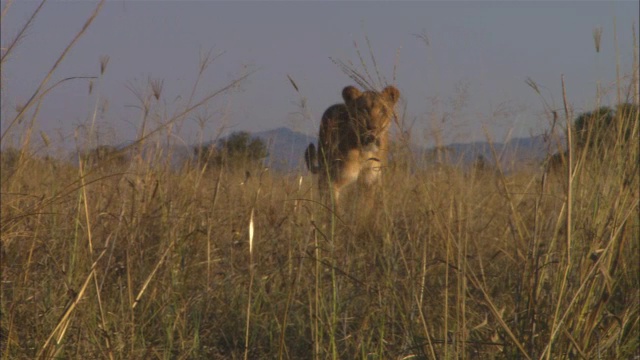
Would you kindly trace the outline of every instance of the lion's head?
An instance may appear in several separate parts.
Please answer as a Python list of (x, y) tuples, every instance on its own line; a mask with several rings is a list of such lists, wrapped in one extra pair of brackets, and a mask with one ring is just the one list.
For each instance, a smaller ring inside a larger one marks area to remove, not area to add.
[(376, 151), (381, 144), (381, 138), (386, 135), (393, 116), (394, 107), (398, 100), (400, 95), (399, 90), (392, 86), (386, 87), (382, 92), (370, 91), (366, 91), (362, 92), (353, 86), (347, 86), (342, 90), (342, 95), (349, 114), (350, 119), (362, 147), (370, 151)]

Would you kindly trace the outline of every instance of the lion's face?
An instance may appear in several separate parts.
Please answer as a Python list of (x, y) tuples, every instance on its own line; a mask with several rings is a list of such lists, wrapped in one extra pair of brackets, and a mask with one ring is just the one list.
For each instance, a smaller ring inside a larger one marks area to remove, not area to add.
[(373, 152), (378, 151), (382, 141), (382, 137), (386, 135), (393, 116), (393, 109), (399, 98), (399, 92), (395, 87), (391, 86), (387, 87), (381, 92), (369, 91), (361, 92), (354, 87), (350, 86), (344, 89), (342, 94), (350, 116), (352, 126), (353, 126), (363, 150)]

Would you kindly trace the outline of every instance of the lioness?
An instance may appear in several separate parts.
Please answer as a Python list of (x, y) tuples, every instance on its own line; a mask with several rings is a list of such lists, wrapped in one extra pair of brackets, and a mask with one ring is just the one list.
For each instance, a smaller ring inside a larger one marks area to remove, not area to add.
[(305, 151), (305, 157), (307, 168), (314, 174), (319, 174), (319, 189), (323, 195), (329, 188), (332, 192), (334, 204), (338, 204), (341, 189), (357, 181), (368, 191), (379, 181), (381, 169), (386, 164), (388, 147), (388, 132), (394, 112), (394, 107), (400, 96), (399, 90), (392, 86), (386, 87), (382, 92), (370, 91), (363, 92), (352, 86), (346, 86), (341, 93), (345, 104), (336, 104), (328, 108), (323, 115), (320, 126), (319, 135), (318, 152), (312, 142)]

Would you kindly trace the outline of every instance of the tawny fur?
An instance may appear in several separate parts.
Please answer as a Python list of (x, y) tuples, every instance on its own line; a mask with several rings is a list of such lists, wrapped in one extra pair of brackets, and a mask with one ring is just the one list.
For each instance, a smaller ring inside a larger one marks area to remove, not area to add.
[(334, 203), (338, 203), (341, 190), (356, 181), (369, 190), (380, 181), (381, 170), (386, 164), (387, 160), (389, 127), (394, 114), (394, 108), (400, 96), (399, 90), (392, 86), (387, 86), (382, 92), (371, 91), (362, 92), (353, 86), (343, 88), (342, 95), (344, 103), (331, 106), (325, 112), (320, 123), (318, 151), (313, 143), (309, 145), (305, 152), (305, 158), (308, 169), (313, 173), (319, 175), (319, 189), (324, 195), (329, 189), (332, 193)]

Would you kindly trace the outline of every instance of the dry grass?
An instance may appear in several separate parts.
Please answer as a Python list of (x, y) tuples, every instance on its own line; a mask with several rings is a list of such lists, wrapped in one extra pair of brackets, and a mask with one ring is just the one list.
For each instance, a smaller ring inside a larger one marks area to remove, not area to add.
[[(121, 153), (93, 164), (73, 164), (35, 156), (27, 126), (20, 151), (3, 151), (1, 165), (1, 256), (2, 284), (0, 337), (2, 358), (192, 358), (215, 359), (244, 358), (489, 359), (555, 359), (630, 358), (640, 356), (640, 261), (638, 117), (637, 112), (617, 118), (623, 135), (608, 148), (577, 149), (570, 154), (572, 170), (545, 175), (537, 168), (506, 175), (500, 171), (464, 171), (453, 166), (428, 171), (396, 166), (387, 169), (376, 209), (365, 217), (349, 212), (337, 218), (317, 201), (312, 177), (279, 175), (256, 168), (246, 182), (244, 169), (172, 168), (158, 145), (156, 153), (132, 150), (132, 161), (122, 162)], [(220, 92), (199, 100), (189, 98), (184, 111), (160, 120), (161, 126), (153, 130), (148, 119), (165, 111), (158, 109), (161, 90), (158, 83), (140, 98), (142, 112), (140, 138), (136, 144), (161, 142), (159, 134), (170, 138), (169, 126)]]
[[(637, 137), (612, 158), (584, 162), (576, 171), (574, 182), (571, 252), (566, 249), (566, 187), (552, 179), (543, 189), (539, 172), (499, 176), (492, 173), (465, 175), (456, 168), (398, 177), (387, 172), (385, 182), (394, 182), (393, 191), (384, 190), (372, 220), (347, 215), (327, 222), (326, 209), (314, 201), (312, 180), (265, 174), (241, 185), (243, 177), (232, 172), (206, 171), (190, 167), (177, 172), (165, 167), (134, 165), (120, 170), (106, 167), (79, 180), (78, 168), (26, 156), (11, 169), (2, 168), (2, 354), (10, 358), (31, 358), (37, 355), (130, 358), (162, 357), (241, 358), (248, 339), (250, 358), (368, 357), (395, 358), (406, 356), (449, 358), (538, 358), (547, 347), (552, 358), (574, 357), (627, 358), (638, 352), (638, 272), (638, 171), (629, 165), (628, 151), (637, 159)], [(249, 252), (249, 218), (253, 212), (255, 231), (252, 256)], [(251, 311), (249, 339), (245, 338), (247, 305)], [(252, 299), (248, 304), (248, 290), (253, 270)], [(565, 269), (568, 273), (564, 291), (560, 286)]]

